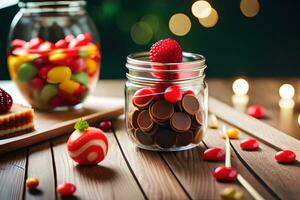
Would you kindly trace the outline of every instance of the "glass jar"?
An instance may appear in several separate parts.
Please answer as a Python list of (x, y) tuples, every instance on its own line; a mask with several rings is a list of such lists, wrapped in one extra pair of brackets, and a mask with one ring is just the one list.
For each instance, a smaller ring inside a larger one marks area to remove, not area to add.
[(127, 58), (127, 62), (126, 67), (128, 68), (127, 79), (125, 90), (126, 103), (125, 108), (126, 126), (127, 132), (132, 141), (140, 148), (151, 150), (166, 151), (176, 151), (188, 149), (195, 147), (202, 141), (203, 136), (207, 128), (208, 102), (208, 90), (204, 80), (205, 76), (204, 71), (206, 67), (204, 57), (200, 55), (191, 53), (183, 53), (183, 63), (154, 63), (149, 61), (149, 52), (131, 53)]
[(99, 76), (101, 56), (100, 55), (100, 46), (97, 31), (92, 21), (85, 10), (86, 1), (60, 1), (24, 0), (19, 3), (20, 10), (12, 21), (9, 39), (8, 58), (8, 66), (11, 79), (14, 80), (22, 94), (34, 108), (50, 110), (65, 110), (70, 108), (79, 107), (84, 100), (94, 89)]

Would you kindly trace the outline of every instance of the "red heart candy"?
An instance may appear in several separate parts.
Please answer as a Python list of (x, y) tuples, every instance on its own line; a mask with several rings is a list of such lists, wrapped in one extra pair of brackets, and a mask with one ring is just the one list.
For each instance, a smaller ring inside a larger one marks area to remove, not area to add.
[(220, 166), (218, 167), (214, 170), (213, 175), (218, 181), (225, 182), (232, 182), (236, 180), (237, 174), (237, 170), (234, 168), (232, 167)]
[(212, 161), (220, 161), (225, 160), (225, 151), (223, 149), (214, 147), (215, 148), (210, 148), (204, 151), (204, 153), (202, 155), (203, 160)]
[(282, 150), (284, 151), (280, 151), (275, 154), (275, 158), (278, 162), (283, 163), (291, 163), (295, 161), (296, 159), (296, 155), (293, 151), (289, 150)]
[(259, 145), (259, 144), (255, 138), (251, 138), (247, 139), (243, 139), (245, 140), (241, 141), (240, 146), (242, 149), (247, 150), (254, 150), (258, 149)]
[(249, 107), (247, 111), (247, 114), (255, 118), (263, 118), (265, 115), (265, 110), (262, 106), (258, 105), (253, 105)]

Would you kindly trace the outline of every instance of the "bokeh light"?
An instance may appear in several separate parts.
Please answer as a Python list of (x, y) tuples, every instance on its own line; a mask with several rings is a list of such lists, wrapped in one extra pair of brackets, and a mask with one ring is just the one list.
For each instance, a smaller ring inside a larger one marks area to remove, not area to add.
[(236, 80), (233, 83), (232, 88), (234, 93), (238, 95), (246, 95), (249, 89), (249, 85), (247, 81), (244, 79), (241, 78)]
[(191, 27), (191, 22), (188, 16), (182, 13), (177, 13), (172, 16), (169, 21), (169, 28), (172, 33), (178, 36), (183, 36), (187, 34), (190, 31)]
[(148, 44), (151, 40), (153, 36), (153, 32), (151, 28), (147, 23), (143, 22), (139, 22), (135, 24), (134, 24), (131, 29), (131, 36), (133, 41), (137, 44), (141, 45)]
[(143, 22), (147, 23), (152, 29), (153, 33), (155, 33), (159, 30), (159, 26), (160, 24), (158, 16), (157, 16), (153, 14), (148, 14), (144, 16), (143, 16), (141, 20)]
[(279, 94), (282, 99), (292, 99), (294, 97), (295, 91), (294, 87), (292, 85), (288, 84), (282, 84), (284, 85), (280, 86), (279, 90)]
[(209, 16), (212, 10), (212, 8), (210, 4), (207, 1), (201, 0), (194, 2), (192, 6), (191, 10), (194, 16), (198, 18), (205, 18)]
[(298, 123), (300, 126), (300, 113), (298, 116)]
[(213, 27), (217, 24), (219, 17), (217, 12), (213, 7), (209, 16), (205, 18), (198, 18), (201, 25), (207, 28), (209, 28)]
[(257, 15), (260, 9), (260, 5), (258, 1), (259, 0), (241, 0), (240, 5), (240, 9), (243, 15), (245, 15), (247, 17), (253, 17)]

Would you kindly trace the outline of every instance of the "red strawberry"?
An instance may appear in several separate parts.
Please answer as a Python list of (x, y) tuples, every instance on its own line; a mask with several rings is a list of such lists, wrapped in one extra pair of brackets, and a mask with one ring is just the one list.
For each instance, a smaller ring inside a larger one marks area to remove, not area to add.
[[(150, 50), (150, 59), (152, 62), (167, 63), (177, 63), (182, 62), (182, 49), (178, 43), (174, 40), (167, 38), (169, 39), (161, 40), (152, 45), (152, 46)], [(176, 79), (179, 77), (178, 73), (164, 72), (152, 72), (153, 76), (157, 78), (166, 79)], [(153, 70), (174, 70), (178, 69), (178, 65), (152, 65)]]
[(181, 47), (176, 41), (169, 38), (168, 39), (162, 40), (159, 41), (152, 45), (150, 51), (150, 59), (152, 62), (169, 63), (175, 63), (182, 62), (182, 49)]
[(13, 102), (12, 97), (6, 92), (2, 89), (0, 87), (0, 114), (6, 113), (7, 112), (11, 109)]

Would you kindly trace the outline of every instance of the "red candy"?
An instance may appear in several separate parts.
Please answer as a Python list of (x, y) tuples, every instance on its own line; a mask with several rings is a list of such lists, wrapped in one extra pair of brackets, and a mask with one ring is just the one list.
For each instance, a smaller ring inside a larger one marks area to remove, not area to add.
[(49, 64), (49, 62), (47, 58), (45, 57), (42, 57), (38, 58), (33, 61), (33, 65), (34, 65), (39, 68), (42, 67), (43, 67)]
[(84, 60), (80, 58), (75, 58), (77, 59), (72, 59), (68, 66), (69, 66), (72, 72), (75, 73), (82, 71), (83, 71), (83, 70), (85, 67)]
[(38, 47), (38, 50), (43, 51), (48, 51), (49, 53), (50, 50), (55, 48), (54, 44), (50, 42), (47, 41), (43, 43)]
[(283, 163), (291, 163), (295, 161), (296, 159), (296, 155), (293, 151), (289, 150), (282, 150), (284, 151), (280, 151), (275, 154), (275, 158), (278, 162)]
[(64, 39), (62, 39), (58, 41), (55, 43), (55, 48), (60, 49), (68, 48), (69, 42), (68, 42)]
[(144, 88), (135, 92), (135, 93), (132, 99), (134, 105), (136, 105), (138, 107), (142, 107), (147, 106), (147, 104), (151, 102), (155, 97), (156, 96), (157, 96), (154, 89), (150, 88)]
[(34, 78), (30, 81), (30, 86), (33, 90), (37, 90), (40, 91), (43, 87), (45, 85), (45, 81), (42, 79), (38, 77)]
[(102, 161), (106, 157), (108, 150), (108, 141), (105, 135), (102, 130), (96, 128), (90, 127), (86, 121), (80, 119), (75, 126), (76, 130), (72, 133), (67, 142), (67, 148), (69, 156), (76, 162), (83, 165), (95, 165)]
[(236, 180), (237, 174), (237, 170), (234, 168), (232, 167), (220, 166), (218, 167), (214, 170), (213, 175), (218, 181), (225, 182), (232, 182)]
[(73, 195), (76, 190), (76, 186), (73, 184), (69, 182), (65, 182), (67, 183), (60, 184), (56, 187), (58, 188), (56, 189), (59, 194), (63, 197), (69, 196)]
[(241, 141), (240, 146), (242, 149), (247, 150), (257, 150), (259, 146), (259, 144), (255, 138), (251, 138), (249, 139), (243, 139), (245, 140)]
[(44, 66), (46, 67), (42, 67), (39, 72), (39, 76), (44, 79), (48, 79), (47, 78), (48, 71), (52, 68), (49, 66)]
[(247, 111), (247, 114), (255, 118), (263, 118), (265, 115), (265, 110), (262, 106), (258, 105), (253, 105), (249, 107)]
[(203, 160), (210, 161), (220, 161), (225, 160), (225, 151), (223, 149), (219, 148), (210, 148), (206, 150), (205, 150), (202, 156)]
[(79, 34), (76, 38), (71, 40), (69, 46), (69, 48), (71, 48), (83, 46), (88, 45), (91, 41), (91, 35), (88, 33), (84, 34)]
[(179, 102), (182, 98), (182, 91), (179, 86), (175, 85), (171, 85), (173, 86), (170, 86), (165, 90), (164, 95), (165, 100), (170, 103), (175, 103)]
[(79, 85), (81, 86), (74, 92), (74, 96), (80, 98), (85, 94), (87, 90), (86, 87), (82, 86), (84, 85)]
[(26, 41), (20, 39), (16, 39), (14, 40), (13, 40), (11, 44), (13, 48), (19, 48), (23, 47), (26, 43)]
[(54, 107), (58, 107), (63, 105), (64, 104), (64, 100), (59, 96), (54, 96), (51, 100), (50, 98), (49, 104)]
[(32, 39), (22, 47), (26, 48), (24, 49), (38, 49), (38, 48), (43, 42), (44, 41), (40, 38), (34, 38)]
[(112, 126), (112, 124), (110, 120), (105, 120), (101, 122), (100, 121), (99, 127), (100, 129), (106, 132), (107, 131), (111, 130)]
[(13, 100), (11, 96), (7, 92), (0, 88), (0, 114), (8, 112), (11, 108), (13, 103)]

